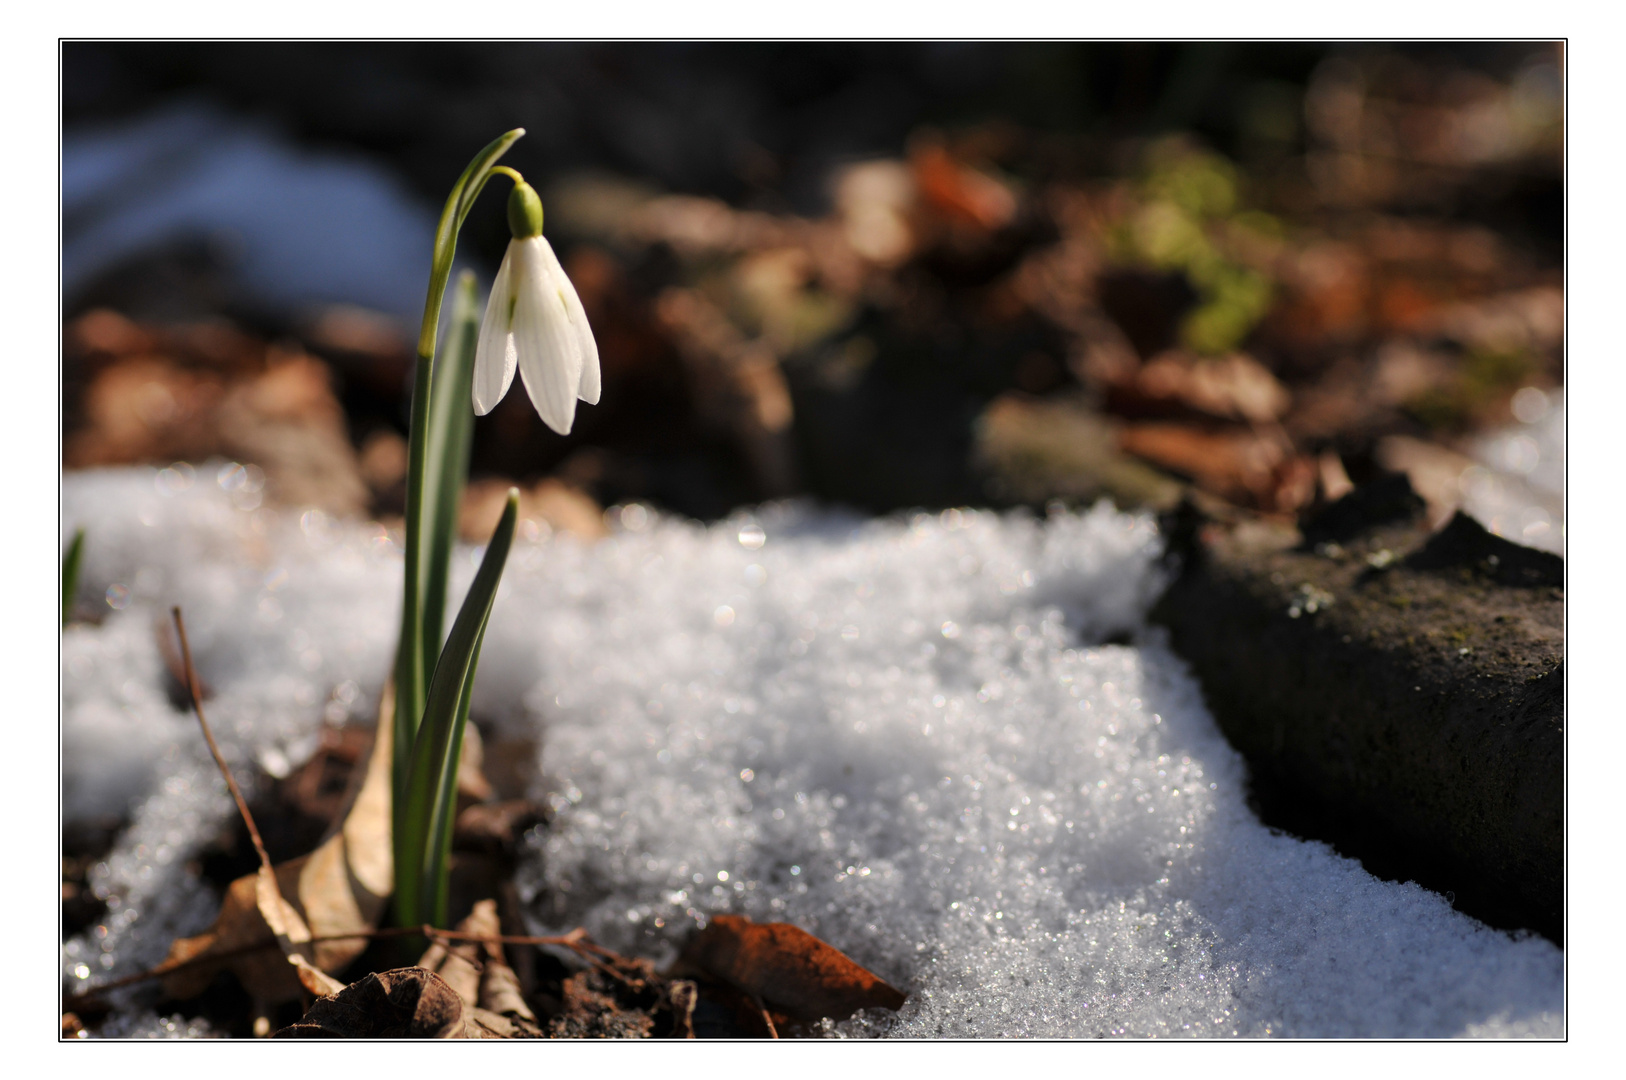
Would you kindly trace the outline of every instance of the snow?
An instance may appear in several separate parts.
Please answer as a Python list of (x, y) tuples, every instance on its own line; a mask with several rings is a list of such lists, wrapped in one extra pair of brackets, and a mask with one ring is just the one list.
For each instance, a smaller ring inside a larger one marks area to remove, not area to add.
[[(1143, 618), (1161, 583), (1155, 525), (1107, 507), (1040, 518), (965, 510), (870, 520), (791, 503), (758, 508), (707, 528), (635, 506), (611, 509), (612, 537), (596, 544), (534, 533), (516, 544), (493, 615), (473, 707), (490, 740), (529, 736), (543, 745), (533, 794), (557, 809), (552, 829), (532, 835), (519, 881), (535, 931), (585, 925), (608, 946), (665, 957), (706, 917), (724, 911), (798, 923), (911, 994), (902, 1012), (830, 1024), (836, 1036), (1015, 1036), (1562, 1037), (1564, 954), (1547, 940), (1492, 931), (1416, 885), (1382, 882), (1326, 847), (1270, 832), (1246, 809), (1243, 764), (1217, 731), (1190, 673)], [(185, 862), (234, 812), (191, 719), (168, 702), (154, 628), (173, 602), (183, 605), (218, 738), (242, 781), (300, 760), (326, 717), (367, 719), (390, 661), (401, 555), (381, 528), (262, 508), (219, 462), (192, 472), (128, 469), (66, 475), (62, 528), (88, 527), (82, 602), (122, 585), (101, 625), (72, 627), (63, 639), (64, 809), (69, 820), (130, 808), (132, 823), (91, 879), (111, 907), (104, 924), (64, 946), (66, 983), (138, 971), (162, 958), (171, 937), (206, 926), (214, 899)], [(120, 1014), (118, 1034), (207, 1035), (207, 1028), (157, 1017), (137, 990)], [(455, 556), (458, 587), (469, 581), (477, 551)]]
[(1516, 423), (1478, 438), (1472, 448), (1479, 464), (1470, 466), (1458, 480), (1465, 510), (1492, 532), (1521, 544), (1563, 555), (1565, 551), (1565, 410), (1563, 390), (1543, 391), (1532, 386), (1521, 389), (1512, 400)]

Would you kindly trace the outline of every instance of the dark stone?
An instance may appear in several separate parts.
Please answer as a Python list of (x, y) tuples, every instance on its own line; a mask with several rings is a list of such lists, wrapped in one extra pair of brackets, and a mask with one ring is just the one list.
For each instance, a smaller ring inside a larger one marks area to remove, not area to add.
[(1475, 520), (1459, 511), (1442, 531), (1406, 560), (1406, 565), (1413, 569), (1453, 573), (1463, 580), (1484, 579), (1503, 586), (1525, 588), (1562, 588), (1564, 584), (1564, 559), (1551, 553), (1525, 547), (1490, 533)]
[(1426, 502), (1414, 492), (1405, 473), (1386, 473), (1312, 514), (1301, 526), (1305, 544), (1309, 546), (1326, 542), (1339, 542), (1353, 538), (1378, 526), (1418, 520), (1426, 509)]
[(1187, 514), (1170, 520), (1171, 549), (1183, 569), (1152, 613), (1196, 672), (1218, 724), (1249, 763), (1254, 803), (1266, 824), (1328, 843), (1384, 878), (1415, 881), (1450, 896), (1457, 908), (1497, 927), (1534, 930), (1562, 945), (1564, 934), (1563, 560), (1500, 540), (1461, 514), (1435, 538), (1403, 512), (1406, 493), (1391, 485), (1347, 506), (1379, 507), (1365, 530), (1312, 545), (1293, 528), (1255, 523), (1229, 528)]

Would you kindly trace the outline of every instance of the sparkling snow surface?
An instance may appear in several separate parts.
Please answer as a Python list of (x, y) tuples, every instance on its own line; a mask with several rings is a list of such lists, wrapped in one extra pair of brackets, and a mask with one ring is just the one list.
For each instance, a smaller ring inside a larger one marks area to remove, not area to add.
[[(1160, 584), (1155, 527), (1107, 508), (1041, 519), (966, 511), (873, 521), (791, 506), (766, 507), (707, 529), (630, 506), (611, 513), (618, 533), (597, 546), (544, 536), (516, 544), (484, 649), (474, 708), (490, 740), (530, 736), (544, 744), (534, 793), (558, 810), (552, 828), (535, 836), (520, 880), (537, 930), (585, 924), (606, 945), (664, 956), (705, 916), (725, 910), (798, 923), (910, 993), (902, 1013), (837, 1023), (832, 1034), (907, 1036), (1562, 1036), (1563, 953), (1545, 940), (1489, 930), (1416, 885), (1381, 882), (1324, 846), (1270, 833), (1244, 805), (1244, 766), (1217, 731), (1191, 676), (1142, 619)], [(64, 478), (64, 528), (88, 527), (81, 599), (115, 607), (100, 626), (71, 628), (63, 640), (64, 807), (69, 819), (132, 809), (132, 824), (91, 880), (112, 908), (103, 924), (64, 947), (67, 984), (136, 971), (161, 959), (172, 936), (206, 926), (215, 900), (184, 863), (233, 812), (193, 721), (168, 703), (153, 624), (183, 605), (217, 734), (242, 781), (285, 770), (313, 746), (322, 718), (369, 717), (391, 654), (401, 558), (380, 528), (259, 509), (239, 471), (209, 469), (75, 473)], [(207, 1025), (158, 1018), (137, 992), (104, 1031), (125, 1036), (207, 1035)], [(457, 586), (471, 577), (474, 552), (456, 556)]]

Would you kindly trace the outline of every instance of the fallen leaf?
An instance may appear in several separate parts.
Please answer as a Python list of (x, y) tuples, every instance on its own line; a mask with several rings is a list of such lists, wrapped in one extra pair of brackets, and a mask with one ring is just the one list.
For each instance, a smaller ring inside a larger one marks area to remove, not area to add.
[(276, 1038), (457, 1038), (465, 1033), (464, 1005), (455, 991), (440, 977), (417, 966), (371, 974), (333, 994), (316, 1000), (300, 1021), (274, 1033)]
[[(534, 1025), (537, 1017), (522, 997), (517, 976), (506, 962), (501, 943), (495, 940), (439, 941), (431, 945), (419, 962), (419, 966), (436, 973), (457, 993), (465, 1005), (508, 1016), (511, 1021), (527, 1021)], [(471, 914), (456, 926), (459, 932), (494, 939), (502, 933), (496, 902), (487, 898), (476, 903)]]
[[(331, 372), (324, 362), (296, 350), (257, 343), (227, 326), (206, 324), (161, 332), (121, 326), (117, 316), (100, 315), (69, 335), (73, 377), (63, 444), (63, 462), (69, 468), (140, 463), (201, 462), (217, 456), (262, 468), (263, 480), (233, 492), (239, 506), (251, 510), (261, 499), (291, 507), (314, 506), (332, 515), (357, 514), (367, 507), (369, 493), (346, 431), (345, 410), (333, 392)], [(156, 351), (124, 354), (144, 340)]]
[(1238, 352), (1219, 357), (1197, 358), (1174, 350), (1156, 356), (1142, 367), (1111, 383), (1108, 388), (1109, 409), (1125, 416), (1177, 415), (1187, 412), (1223, 419), (1265, 424), (1283, 417), (1291, 401), (1289, 393), (1268, 369), (1252, 358)]
[(752, 467), (755, 482), (765, 497), (782, 496), (796, 490), (799, 484), (794, 446), (794, 408), (787, 381), (769, 337), (748, 337), (721, 309), (699, 291), (672, 286), (662, 291), (654, 304), (658, 323), (675, 345), (696, 402), (699, 421), (714, 432), (731, 438)]
[(910, 163), (917, 188), (924, 203), (949, 221), (991, 231), (1003, 227), (1013, 219), (1018, 208), (1015, 196), (1003, 183), (958, 161), (937, 141), (922, 139), (910, 154)]
[(370, 974), (347, 987), (332, 982), (336, 989), (315, 1001), (302, 1019), (274, 1033), (276, 1038), (360, 1038), (499, 1039), (544, 1037), (534, 1023), (466, 1003), (443, 977), (420, 966)]
[(300, 981), (307, 991), (317, 997), (327, 996), (341, 991), (345, 985), (327, 974), (315, 968), (300, 954), (294, 953), (287, 958), (295, 968)]
[(1239, 427), (1216, 429), (1173, 423), (1145, 423), (1124, 427), (1119, 437), (1122, 450), (1193, 480), (1199, 487), (1236, 505), (1277, 513), (1295, 512), (1314, 497), (1316, 471), (1314, 461), (1296, 454), (1282, 434)]
[(683, 962), (758, 998), (793, 1020), (811, 1022), (825, 1018), (844, 1019), (863, 1008), (899, 1009), (907, 996), (850, 959), (845, 954), (803, 930), (787, 923), (758, 924), (742, 916), (716, 915), (690, 943), (683, 955)]
[(298, 997), (308, 988), (284, 953), (265, 948), (242, 951), (276, 942), (322, 972), (337, 972), (359, 956), (369, 943), (365, 936), (335, 941), (310, 940), (346, 934), (365, 934), (375, 929), (394, 887), (390, 834), (390, 765), (393, 695), (386, 682), (372, 755), (357, 797), (339, 829), (311, 853), (278, 865), (271, 876), (260, 870), (231, 882), (214, 925), (200, 935), (175, 941), (163, 966), (188, 965), (165, 976), (164, 989), (170, 996), (184, 1000), (202, 992), (222, 969), (233, 972), (261, 1010)]

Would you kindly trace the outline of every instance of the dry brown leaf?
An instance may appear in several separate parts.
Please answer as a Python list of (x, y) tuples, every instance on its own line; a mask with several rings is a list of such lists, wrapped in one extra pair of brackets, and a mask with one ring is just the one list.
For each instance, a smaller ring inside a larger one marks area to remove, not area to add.
[[(435, 940), (419, 960), (418, 966), (439, 975), (458, 995), (461, 1001), (468, 1006), (478, 1006), (482, 971), (479, 958), (480, 942), (460, 940), (447, 941)], [(497, 933), (497, 929), (473, 928), (484, 921), (472, 915), (458, 925), (457, 930), (467, 933)]]
[(438, 976), (421, 968), (404, 968), (369, 975), (335, 993), (317, 1000), (300, 1021), (275, 1033), (277, 1038), (457, 1038), (465, 1030), (464, 1007), (457, 994)]
[[(314, 506), (336, 516), (358, 513), (367, 506), (368, 492), (346, 431), (344, 409), (333, 393), (328, 365), (297, 350), (261, 345), (229, 327), (209, 324), (160, 332), (126, 329), (99, 315), (69, 340), (97, 360), (81, 358), (75, 364), (84, 388), (75, 392), (63, 445), (63, 463), (72, 468), (139, 463), (201, 462), (217, 456), (263, 468), (266, 500), (288, 506)], [(97, 344), (133, 348), (144, 336), (157, 351), (108, 355)]]
[(321, 997), (334, 994), (344, 989), (345, 984), (314, 967), (301, 955), (295, 953), (288, 958), (296, 970), (299, 980), (306, 990), (314, 996)]
[[(535, 1015), (523, 998), (517, 974), (507, 964), (501, 943), (493, 939), (482, 943), (484, 964), (477, 1003), (480, 1007), (501, 1014), (508, 1014), (535, 1021)], [(464, 924), (470, 933), (479, 933), (493, 938), (499, 934), (501, 929), (495, 901), (487, 899), (476, 904), (474, 910)]]
[(922, 139), (910, 154), (910, 163), (917, 188), (924, 203), (948, 221), (990, 231), (1002, 228), (1014, 218), (1018, 207), (1014, 194), (1004, 184), (990, 176), (958, 161), (937, 141)]
[[(479, 1010), (507, 1017), (510, 1026), (523, 1027), (525, 1021), (535, 1024), (536, 1016), (522, 996), (517, 976), (505, 961), (501, 942), (494, 940), (436, 941), (423, 955), (419, 966), (440, 976), (470, 1010)], [(458, 932), (494, 939), (502, 934), (496, 901), (487, 899), (476, 903), (470, 915), (457, 925)]]
[(1114, 411), (1130, 416), (1176, 415), (1186, 412), (1251, 423), (1268, 423), (1282, 418), (1291, 402), (1290, 394), (1267, 368), (1246, 354), (1234, 353), (1219, 357), (1197, 358), (1176, 350), (1160, 354), (1135, 371), (1125, 373), (1109, 387), (1109, 401)]
[[(390, 771), (393, 695), (386, 682), (372, 755), (360, 790), (340, 829), (309, 854), (276, 866), (273, 877), (261, 871), (238, 878), (229, 886), (216, 922), (202, 934), (174, 942), (164, 966), (189, 965), (164, 977), (165, 992), (182, 1000), (200, 994), (220, 970), (231, 970), (261, 1009), (300, 996), (310, 978), (289, 957), (301, 957), (320, 972), (334, 972), (346, 966), (366, 949), (367, 938), (312, 942), (312, 938), (368, 933), (375, 928), (393, 890)], [(275, 941), (283, 951), (263, 949), (235, 952)], [(205, 962), (218, 954), (219, 962)]]
[(715, 915), (684, 952), (684, 962), (753, 995), (793, 1020), (811, 1022), (825, 1018), (844, 1019), (863, 1008), (899, 1009), (905, 1000), (905, 995), (831, 946), (796, 926), (784, 923), (758, 924), (742, 916)]
[(1229, 427), (1218, 429), (1175, 423), (1145, 423), (1126, 426), (1118, 436), (1123, 451), (1193, 479), (1200, 488), (1238, 505), (1276, 513), (1295, 512), (1310, 501), (1316, 488), (1314, 461), (1296, 454), (1285, 437), (1276, 431)]
[(465, 1003), (442, 977), (420, 966), (370, 974), (348, 986), (335, 985), (338, 989), (319, 998), (298, 1022), (276, 1032), (278, 1038), (368, 1038), (495, 1039), (542, 1037), (537, 1026)]

